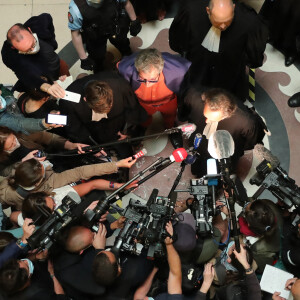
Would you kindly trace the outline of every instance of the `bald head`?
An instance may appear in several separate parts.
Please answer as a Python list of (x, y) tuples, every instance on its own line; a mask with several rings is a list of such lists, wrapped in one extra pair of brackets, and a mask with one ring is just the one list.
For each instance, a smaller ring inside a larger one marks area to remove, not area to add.
[(67, 238), (65, 242), (65, 249), (68, 251), (72, 253), (77, 253), (85, 249), (91, 245), (93, 241), (94, 234), (91, 230), (85, 227), (81, 226), (75, 226), (70, 229)]
[(29, 28), (24, 27), (22, 24), (19, 23), (14, 25), (8, 30), (7, 35), (7, 41), (16, 49), (20, 51), (25, 53), (28, 52), (34, 48), (36, 41)]
[(300, 300), (300, 279), (298, 279), (293, 285), (291, 289), (292, 294), (294, 298), (294, 300)]
[(210, 0), (209, 5), (206, 9), (210, 20), (213, 26), (223, 31), (227, 29), (230, 25), (233, 19), (234, 15), (234, 10), (235, 6), (232, 1), (233, 0)]

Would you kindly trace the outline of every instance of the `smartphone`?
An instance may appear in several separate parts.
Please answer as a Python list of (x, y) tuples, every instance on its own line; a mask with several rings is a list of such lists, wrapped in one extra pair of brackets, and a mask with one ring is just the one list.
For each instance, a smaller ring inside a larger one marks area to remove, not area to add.
[(66, 115), (52, 114), (48, 114), (46, 119), (46, 123), (51, 124), (55, 124), (66, 125), (67, 123), (67, 117)]

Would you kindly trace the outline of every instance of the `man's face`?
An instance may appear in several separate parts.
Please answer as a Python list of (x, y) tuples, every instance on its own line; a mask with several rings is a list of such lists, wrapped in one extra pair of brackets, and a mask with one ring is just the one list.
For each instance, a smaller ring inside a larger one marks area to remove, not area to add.
[(14, 39), (12, 41), (12, 46), (16, 49), (23, 53), (28, 53), (29, 55), (31, 51), (33, 51), (37, 43), (37, 41), (35, 37), (34, 37), (32, 33), (26, 30), (23, 30), (20, 32), (23, 37), (22, 39), (18, 41)]
[(142, 72), (144, 71), (139, 72), (139, 81), (144, 83), (147, 87), (150, 87), (157, 83), (159, 79), (160, 75), (160, 74), (156, 68), (151, 68), (149, 72)]
[(208, 104), (205, 104), (203, 112), (203, 116), (204, 115), (206, 119), (206, 123), (211, 122), (218, 122), (222, 120), (223, 119), (223, 115), (221, 111), (213, 111), (209, 108)]
[(222, 6), (215, 6), (210, 10), (208, 7), (206, 8), (211, 24), (222, 31), (226, 30), (231, 24), (233, 20), (234, 16), (234, 4), (233, 7), (230, 5), (226, 5)]

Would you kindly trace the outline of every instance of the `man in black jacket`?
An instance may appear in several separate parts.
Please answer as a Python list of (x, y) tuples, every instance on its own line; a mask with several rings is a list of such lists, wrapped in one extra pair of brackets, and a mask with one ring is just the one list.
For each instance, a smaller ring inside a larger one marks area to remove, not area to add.
[(53, 22), (51, 15), (46, 13), (40, 14), (42, 15), (32, 17), (23, 24), (17, 23), (10, 28), (7, 34), (7, 39), (4, 43), (1, 51), (3, 63), (15, 73), (19, 80), (13, 89), (20, 92), (39, 88), (56, 97), (64, 97), (64, 90), (57, 84), (50, 85), (42, 77), (46, 77), (52, 80), (58, 79), (60, 71), (60, 57), (54, 52), (57, 48), (57, 43), (55, 37)]
[(203, 93), (198, 92), (192, 87), (187, 93), (184, 99), (184, 103), (179, 110), (179, 118), (182, 122), (187, 120), (197, 126), (196, 132), (203, 134), (206, 138), (202, 140), (199, 149), (200, 156), (191, 167), (192, 173), (200, 177), (207, 174), (206, 169), (206, 162), (208, 158), (211, 158), (207, 150), (208, 145), (207, 141), (212, 134), (217, 130), (227, 130), (231, 135), (235, 144), (235, 150), (232, 159), (232, 166), (235, 167), (239, 158), (243, 155), (245, 150), (252, 150), (257, 143), (261, 143), (265, 134), (264, 130), (266, 127), (259, 115), (244, 105), (237, 102), (232, 94), (222, 89), (210, 89)]
[[(80, 141), (87, 144), (91, 144), (91, 138), (98, 143), (103, 143), (125, 138), (132, 133), (131, 129), (135, 126), (143, 122), (147, 119), (147, 113), (139, 104), (133, 91), (128, 82), (119, 75), (112, 72), (104, 72), (84, 77), (73, 82), (66, 90), (78, 93), (82, 95), (81, 99), (79, 103), (75, 103), (67, 101), (61, 101), (59, 105), (61, 114), (68, 116), (68, 124), (64, 127), (66, 135), (73, 140)], [(116, 145), (114, 148), (122, 158), (128, 157), (132, 154), (132, 150), (129, 144)]]

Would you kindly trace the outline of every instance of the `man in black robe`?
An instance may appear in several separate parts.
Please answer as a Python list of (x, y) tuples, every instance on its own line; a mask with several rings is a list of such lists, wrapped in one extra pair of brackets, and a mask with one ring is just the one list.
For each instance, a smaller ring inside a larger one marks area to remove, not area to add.
[(184, 56), (192, 62), (187, 79), (193, 86), (203, 89), (206, 87), (220, 87), (228, 90), (237, 96), (240, 100), (244, 100), (246, 96), (247, 84), (245, 73), (246, 66), (253, 68), (261, 67), (263, 60), (263, 55), (265, 48), (268, 34), (266, 26), (262, 22), (254, 10), (239, 3), (233, 4), (231, 0), (187, 0), (184, 3), (175, 18), (170, 28), (169, 34), (170, 48)]
[(261, 9), (260, 14), (267, 20), (270, 33), (270, 43), (285, 55), (285, 64), (287, 67), (294, 63), (300, 53), (300, 0), (266, 0), (263, 5)]
[[(178, 118), (182, 121), (188, 121), (195, 124), (197, 128), (195, 133), (200, 133), (204, 135), (198, 151), (200, 155), (194, 164), (191, 165), (192, 173), (198, 177), (201, 177), (207, 174), (206, 169), (206, 160), (211, 157), (207, 150), (209, 137), (217, 130), (227, 130), (231, 135), (235, 144), (235, 150), (231, 159), (233, 172), (237, 164), (239, 158), (243, 155), (245, 150), (252, 150), (257, 143), (261, 143), (265, 133), (266, 126), (258, 114), (249, 108), (234, 99), (234, 96), (225, 90), (217, 88), (210, 89), (203, 93), (198, 92), (192, 87), (187, 93), (185, 98), (183, 107), (179, 112)], [(189, 140), (193, 145), (193, 135)]]
[[(96, 74), (90, 75), (74, 81), (66, 90), (81, 94), (80, 102), (76, 103), (68, 101), (60, 100), (59, 106), (60, 114), (68, 116), (68, 124), (64, 127), (65, 133), (71, 140), (81, 141), (89, 145), (94, 139), (98, 144), (114, 141), (125, 138), (129, 135), (132, 136), (134, 131), (134, 127), (147, 119), (147, 112), (140, 106), (132, 89), (128, 82), (118, 74), (113, 72), (104, 72)], [(120, 157), (124, 158), (132, 155), (132, 149), (128, 143), (116, 145), (114, 147)], [(98, 95), (104, 95), (101, 100)], [(109, 90), (106, 95), (104, 90)], [(90, 87), (88, 93), (87, 88)], [(109, 97), (110, 101), (106, 101)]]

